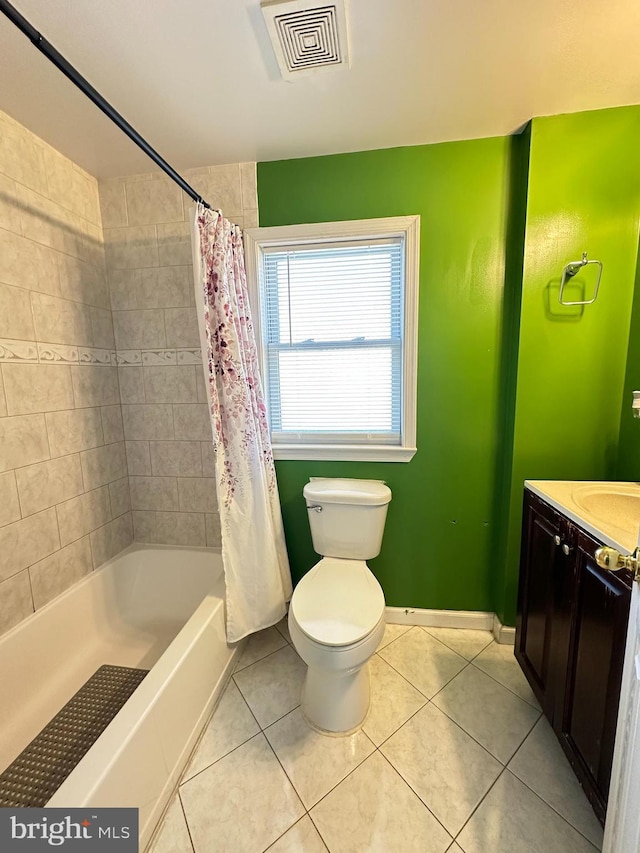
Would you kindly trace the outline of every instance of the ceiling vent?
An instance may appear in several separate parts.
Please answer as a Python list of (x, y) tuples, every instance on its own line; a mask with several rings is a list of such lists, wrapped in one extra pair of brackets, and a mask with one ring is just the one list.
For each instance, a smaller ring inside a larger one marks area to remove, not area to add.
[(349, 67), (348, 40), (345, 0), (335, 0), (325, 3), (311, 2), (307, 0), (273, 0), (273, 2), (262, 2), (261, 7), (282, 75), (285, 79), (294, 80), (321, 70)]

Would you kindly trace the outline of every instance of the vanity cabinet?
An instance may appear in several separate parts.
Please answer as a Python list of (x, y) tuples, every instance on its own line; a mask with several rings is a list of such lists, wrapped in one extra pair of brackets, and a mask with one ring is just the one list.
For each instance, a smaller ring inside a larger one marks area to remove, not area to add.
[(611, 573), (597, 566), (593, 553), (603, 544), (529, 490), (525, 494), (515, 655), (598, 816), (604, 822), (610, 779), (632, 582), (631, 574), (626, 571)]

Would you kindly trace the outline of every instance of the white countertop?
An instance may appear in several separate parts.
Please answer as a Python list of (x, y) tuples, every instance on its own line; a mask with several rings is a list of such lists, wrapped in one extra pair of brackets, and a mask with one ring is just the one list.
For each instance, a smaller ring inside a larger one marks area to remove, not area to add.
[(525, 486), (559, 511), (605, 544), (616, 549), (624, 554), (631, 554), (639, 544), (640, 520), (640, 484), (625, 482), (582, 481), (550, 481), (526, 480)]

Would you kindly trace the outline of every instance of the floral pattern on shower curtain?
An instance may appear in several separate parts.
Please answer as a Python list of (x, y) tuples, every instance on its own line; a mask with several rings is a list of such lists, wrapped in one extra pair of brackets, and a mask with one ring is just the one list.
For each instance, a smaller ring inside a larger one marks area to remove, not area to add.
[(219, 212), (197, 205), (195, 234), (200, 239), (199, 270), (203, 306), (207, 388), (212, 427), (226, 589), (227, 639), (233, 643), (251, 633), (275, 624), (284, 616), (293, 589), (285, 543), (276, 477), (247, 288), (242, 232)]

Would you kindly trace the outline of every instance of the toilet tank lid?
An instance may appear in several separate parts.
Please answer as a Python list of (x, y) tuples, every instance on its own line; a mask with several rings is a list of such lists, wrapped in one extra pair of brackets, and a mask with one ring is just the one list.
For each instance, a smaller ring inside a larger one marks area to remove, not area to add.
[(304, 498), (312, 502), (377, 506), (388, 504), (392, 496), (390, 488), (382, 481), (361, 479), (337, 478), (310, 478), (310, 482), (305, 485), (303, 491)]

